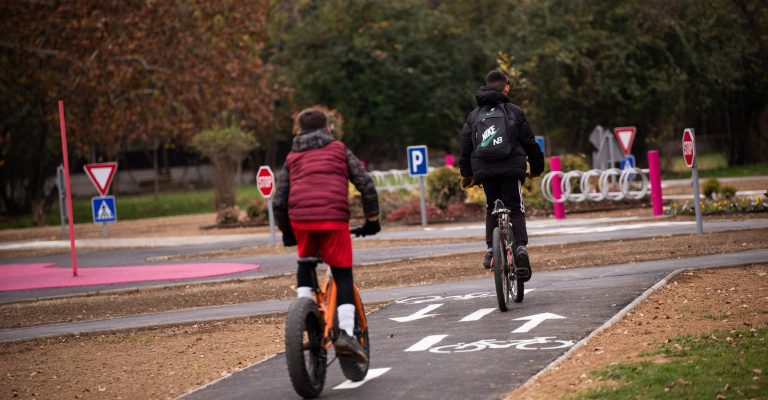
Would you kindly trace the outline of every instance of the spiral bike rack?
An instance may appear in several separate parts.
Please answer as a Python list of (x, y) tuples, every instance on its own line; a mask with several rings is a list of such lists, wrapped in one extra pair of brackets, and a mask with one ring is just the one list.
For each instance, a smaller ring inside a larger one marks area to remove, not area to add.
[[(542, 196), (547, 200), (553, 203), (564, 203), (565, 201), (582, 202), (586, 200), (598, 202), (606, 199), (616, 201), (627, 199), (638, 200), (643, 198), (650, 193), (649, 169), (627, 168), (623, 170), (612, 168), (605, 170), (594, 169), (587, 171), (576, 170), (565, 173), (561, 171), (553, 171), (545, 175), (542, 180), (541, 187)], [(561, 195), (556, 199), (552, 193), (553, 182), (556, 177), (560, 178)], [(574, 181), (579, 181), (578, 187), (579, 192), (574, 192)], [(639, 183), (639, 188), (634, 187), (633, 183)], [(597, 180), (597, 185), (592, 184)]]

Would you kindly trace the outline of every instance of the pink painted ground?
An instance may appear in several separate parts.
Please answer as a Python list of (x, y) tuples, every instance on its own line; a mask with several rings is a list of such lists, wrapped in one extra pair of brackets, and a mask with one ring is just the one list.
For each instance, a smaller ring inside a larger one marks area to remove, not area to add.
[(261, 269), (261, 265), (251, 264), (227, 263), (203, 263), (116, 267), (78, 268), (78, 277), (73, 277), (71, 268), (51, 268), (55, 264), (47, 263), (36, 263), (34, 264), (18, 264), (0, 265), (0, 291), (9, 291), (30, 289), (53, 288), (153, 281), (197, 278), (223, 275)]

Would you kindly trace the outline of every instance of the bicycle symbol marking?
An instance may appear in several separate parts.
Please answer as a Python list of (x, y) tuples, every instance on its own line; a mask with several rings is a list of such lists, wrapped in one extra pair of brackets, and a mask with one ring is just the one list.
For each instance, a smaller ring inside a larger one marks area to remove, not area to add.
[(494, 294), (489, 292), (478, 292), (463, 295), (441, 296), (440, 295), (418, 296), (397, 300), (396, 303), (401, 304), (418, 304), (450, 300), (460, 301), (465, 300), (469, 300), (494, 296)]
[(530, 339), (499, 340), (493, 339), (485, 339), (467, 343), (460, 342), (456, 344), (435, 347), (428, 349), (432, 353), (438, 353), (443, 354), (472, 352), (489, 349), (499, 349), (514, 348), (520, 350), (545, 350), (558, 349), (570, 347), (575, 344), (573, 340), (556, 340), (556, 337), (537, 337)]

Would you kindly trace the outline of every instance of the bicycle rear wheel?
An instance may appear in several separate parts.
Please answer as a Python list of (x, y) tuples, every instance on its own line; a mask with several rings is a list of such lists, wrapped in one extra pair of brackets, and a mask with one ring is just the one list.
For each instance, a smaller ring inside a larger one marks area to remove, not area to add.
[(523, 301), (524, 295), (524, 282), (518, 279), (517, 276), (514, 261), (514, 257), (508, 254), (507, 260), (511, 260), (512, 265), (509, 266), (509, 271), (511, 272), (508, 276), (509, 280), (510, 294), (511, 297), (514, 302), (519, 303)]
[[(338, 354), (339, 362), (344, 376), (353, 382), (357, 382), (363, 380), (367, 374), (370, 363), (370, 345), (368, 331), (367, 327), (363, 332), (360, 328), (360, 322), (357, 314), (355, 317), (355, 337), (362, 347), (368, 359), (368, 361), (364, 363), (358, 363), (354, 357), (355, 356)], [(363, 315), (365, 314), (364, 310), (361, 310)]]
[(313, 300), (308, 298), (297, 298), (291, 305), (286, 319), (285, 332), (285, 338), (286, 358), (291, 381), (296, 393), (305, 398), (316, 398), (322, 392), (326, 375), (327, 350), (322, 346), (323, 324), (317, 306)]
[(506, 250), (500, 227), (496, 227), (493, 231), (493, 265), (496, 291), (498, 303), (500, 311), (504, 312), (508, 311), (509, 307), (510, 294), (509, 267), (506, 257)]

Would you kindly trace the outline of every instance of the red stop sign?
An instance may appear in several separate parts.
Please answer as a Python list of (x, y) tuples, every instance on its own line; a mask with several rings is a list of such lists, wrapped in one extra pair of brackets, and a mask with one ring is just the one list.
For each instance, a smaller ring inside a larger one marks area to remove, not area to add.
[(274, 174), (269, 166), (260, 166), (256, 176), (257, 183), (257, 187), (261, 195), (265, 198), (270, 198), (274, 190)]
[(683, 156), (686, 164), (689, 168), (693, 166), (695, 158), (695, 147), (694, 130), (691, 128), (686, 128), (684, 132), (682, 140), (682, 144)]

